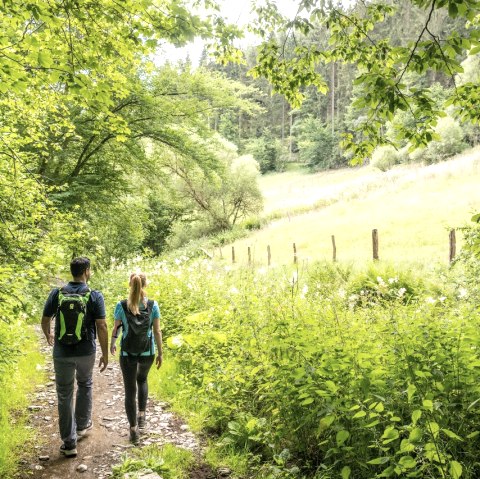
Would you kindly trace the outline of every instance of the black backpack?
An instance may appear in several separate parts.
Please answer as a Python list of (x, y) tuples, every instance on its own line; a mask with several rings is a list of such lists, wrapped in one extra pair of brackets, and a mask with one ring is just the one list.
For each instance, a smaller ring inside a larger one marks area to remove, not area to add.
[(152, 300), (148, 300), (147, 305), (147, 309), (141, 310), (139, 314), (135, 315), (127, 308), (127, 300), (122, 300), (121, 304), (127, 320), (128, 328), (127, 335), (122, 339), (121, 346), (122, 351), (128, 354), (138, 355), (150, 350), (153, 354), (152, 347), (152, 336), (148, 334), (151, 328), (150, 323), (150, 317), (153, 307), (154, 302)]
[(66, 345), (73, 345), (77, 344), (82, 340), (88, 338), (88, 333), (86, 325), (87, 305), (90, 298), (91, 290), (89, 289), (83, 293), (71, 293), (61, 288), (58, 295), (58, 306), (56, 316), (56, 336), (59, 342)]

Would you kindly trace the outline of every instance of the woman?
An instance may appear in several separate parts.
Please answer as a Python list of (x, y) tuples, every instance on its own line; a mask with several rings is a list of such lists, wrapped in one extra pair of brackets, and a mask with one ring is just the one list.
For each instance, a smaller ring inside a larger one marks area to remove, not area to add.
[[(138, 444), (139, 436), (139, 429), (145, 428), (148, 387), (147, 377), (155, 358), (155, 343), (158, 349), (156, 360), (157, 370), (162, 365), (162, 339), (160, 327), (160, 314), (159, 307), (156, 301), (148, 300), (145, 292), (146, 284), (146, 276), (142, 273), (137, 274), (131, 273), (129, 282), (130, 290), (128, 299), (117, 303), (114, 314), (115, 321), (111, 341), (110, 352), (114, 355), (116, 351), (116, 342), (119, 328), (123, 328), (121, 343), (120, 364), (123, 377), (125, 392), (125, 408), (130, 427), (130, 441)], [(138, 388), (138, 418), (136, 399)]]

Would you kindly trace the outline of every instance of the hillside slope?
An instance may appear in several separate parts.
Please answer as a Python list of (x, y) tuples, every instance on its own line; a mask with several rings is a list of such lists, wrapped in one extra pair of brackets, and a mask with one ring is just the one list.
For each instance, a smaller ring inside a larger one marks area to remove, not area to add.
[[(290, 172), (267, 176), (261, 179), (261, 185), (265, 198), (265, 213), (284, 216), (250, 236), (235, 243), (237, 263), (247, 263), (247, 247), (251, 247), (254, 262), (258, 265), (265, 265), (267, 260), (267, 244), (272, 248), (272, 263), (287, 264), (293, 260), (292, 243), (296, 243), (299, 261), (310, 259), (329, 259), (332, 255), (331, 235), (335, 235), (337, 247), (337, 258), (341, 261), (367, 261), (372, 257), (371, 234), (373, 228), (378, 229), (380, 240), (380, 259), (396, 262), (418, 262), (422, 263), (447, 262), (449, 249), (448, 232), (450, 228), (457, 228), (467, 223), (472, 214), (480, 210), (480, 147), (448, 161), (424, 167), (412, 165), (404, 166), (383, 173), (368, 167), (342, 170), (311, 175), (300, 172)], [(293, 214), (301, 208), (309, 208), (327, 204), (304, 214)], [(457, 232), (458, 249), (461, 245), (461, 234)]]

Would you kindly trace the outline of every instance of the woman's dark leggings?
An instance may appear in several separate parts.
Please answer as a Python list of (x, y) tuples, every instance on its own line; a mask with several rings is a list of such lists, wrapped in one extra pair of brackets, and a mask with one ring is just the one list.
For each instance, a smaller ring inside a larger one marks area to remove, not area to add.
[(148, 395), (148, 384), (147, 379), (149, 371), (153, 363), (155, 355), (149, 356), (120, 356), (120, 365), (122, 372), (124, 382), (125, 396), (125, 408), (130, 427), (137, 426), (137, 410), (136, 406), (137, 384), (138, 386), (138, 409), (145, 412)]

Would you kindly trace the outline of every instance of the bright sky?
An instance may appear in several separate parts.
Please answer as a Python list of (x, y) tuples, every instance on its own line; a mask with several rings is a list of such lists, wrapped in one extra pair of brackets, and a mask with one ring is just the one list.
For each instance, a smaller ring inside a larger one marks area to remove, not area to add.
[[(193, 65), (197, 65), (203, 49), (204, 43), (202, 39), (196, 39), (193, 43), (181, 48), (176, 48), (170, 45), (165, 45), (157, 56), (156, 63), (161, 64), (167, 61), (175, 62), (186, 59), (187, 55), (190, 57)], [(252, 2), (243, 0), (218, 0), (221, 6), (221, 15), (228, 21), (241, 27), (245, 27), (252, 21), (254, 16), (250, 13)], [(297, 12), (298, 8), (298, 2), (294, 0), (274, 0), (280, 12), (286, 16), (293, 18)], [(255, 37), (252, 33), (245, 31), (245, 37), (240, 44), (244, 46), (255, 43)], [(260, 2), (256, 1), (255, 4), (258, 6)]]

